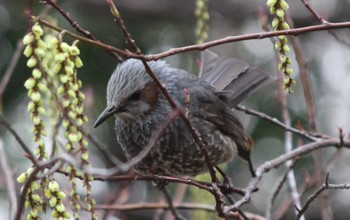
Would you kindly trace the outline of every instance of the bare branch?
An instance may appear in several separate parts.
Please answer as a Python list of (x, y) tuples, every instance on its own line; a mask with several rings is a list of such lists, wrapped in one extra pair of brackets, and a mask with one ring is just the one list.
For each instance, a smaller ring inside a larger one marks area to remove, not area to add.
[(41, 3), (43, 3), (51, 6), (61, 14), (71, 25), (76, 31), (88, 37), (88, 38), (96, 41), (97, 39), (88, 31), (80, 27), (80, 25), (72, 18), (71, 17), (68, 13), (61, 8), (55, 1), (49, 0), (41, 0)]
[(130, 46), (134, 48), (132, 49), (135, 50), (136, 54), (141, 54), (141, 50), (140, 49), (136, 44), (131, 35), (128, 31), (126, 27), (122, 18), (121, 17), (120, 13), (117, 8), (113, 1), (114, 0), (107, 0), (107, 2), (110, 8), (110, 10), (114, 19), (114, 20), (119, 26), (123, 33), (124, 37), (127, 41)]
[[(113, 210), (128, 211), (132, 211), (150, 209), (160, 209), (158, 208), (164, 209), (168, 209), (170, 208), (168, 203), (137, 203), (133, 204), (128, 204), (116, 205), (118, 204), (112, 205), (96, 205), (95, 209), (100, 210)], [(215, 212), (215, 207), (212, 205), (203, 204), (189, 203), (174, 203), (173, 206), (177, 209), (201, 210), (202, 210), (210, 212)]]
[[(174, 193), (173, 204), (174, 205), (176, 203), (181, 203), (184, 198), (186, 194), (186, 191), (188, 187), (188, 185), (180, 184), (178, 185), (177, 185)], [(164, 219), (172, 220), (175, 218), (170, 214), (172, 213), (166, 213)]]
[(105, 158), (106, 162), (108, 162), (111, 164), (112, 164), (117, 167), (121, 164), (124, 163), (112, 153), (110, 152), (109, 148), (94, 136), (90, 133), (86, 132), (83, 132), (83, 133), (90, 142), (100, 151), (102, 156)]
[(300, 219), (300, 216), (303, 215), (308, 208), (311, 203), (324, 191), (328, 189), (350, 189), (350, 184), (329, 184), (328, 181), (329, 174), (327, 174), (325, 178), (325, 180), (324, 184), (311, 195), (308, 197), (305, 203), (301, 209), (299, 211), (298, 209), (298, 214), (297, 219)]
[(15, 183), (13, 179), (13, 176), (11, 170), (7, 161), (5, 151), (4, 152), (3, 140), (4, 139), (0, 138), (0, 161), (1, 167), (3, 171), (6, 183), (8, 195), (9, 197), (11, 210), (10, 215), (10, 219), (16, 214), (17, 206), (17, 200)]
[(292, 166), (290, 166), (284, 173), (276, 182), (276, 184), (273, 188), (271, 196), (267, 205), (266, 212), (266, 217), (267, 219), (271, 219), (272, 211), (273, 206), (278, 195), (283, 186), (287, 179), (288, 174), (291, 169)]
[(38, 163), (34, 168), (32, 172), (28, 177), (21, 191), (20, 198), (18, 201), (18, 205), (17, 206), (18, 208), (14, 219), (17, 220), (21, 220), (21, 215), (24, 208), (24, 204), (26, 199), (26, 196), (31, 185), (31, 184), (35, 179), (37, 174), (43, 169), (48, 166), (52, 166), (53, 164), (57, 162), (58, 159), (56, 158), (44, 163), (39, 165)]
[(170, 211), (171, 211), (174, 216), (176, 220), (185, 220), (185, 219), (178, 211), (174, 205), (173, 202), (172, 198), (168, 190), (164, 187), (164, 188), (160, 190), (163, 192), (165, 199), (166, 199), (169, 206)]
[[(330, 23), (326, 20), (311, 7), (308, 1), (309, 0), (301, 0), (304, 5), (317, 20), (321, 22), (320, 23), (324, 24), (325, 23)], [(350, 47), (350, 43), (343, 39), (338, 36), (337, 33), (332, 30), (328, 30), (329, 33), (337, 40), (347, 46)]]
[[(129, 51), (124, 51), (107, 44), (80, 36), (68, 31), (65, 33), (68, 35), (83, 42), (88, 43), (92, 45), (97, 46), (108, 51), (114, 52), (122, 56), (129, 58), (133, 58), (142, 59), (146, 61), (158, 60), (169, 56), (181, 53), (192, 51), (202, 51), (209, 48), (216, 46), (240, 41), (261, 39), (273, 37), (283, 35), (299, 35), (308, 33), (312, 32), (328, 30), (337, 29), (344, 29), (350, 27), (350, 22), (341, 22), (337, 23), (330, 23), (310, 26), (299, 28), (295, 28), (287, 30), (279, 31), (274, 31), (257, 33), (234, 36), (230, 36), (200, 44), (181, 47), (169, 49), (169, 50), (161, 53), (155, 54), (145, 55), (133, 53)], [(33, 19), (43, 25), (53, 29), (59, 32), (61, 32), (63, 29), (51, 24), (43, 19), (35, 17)]]
[[(67, 20), (76, 31), (86, 36), (87, 38), (92, 40), (96, 42), (99, 42), (99, 40), (90, 32), (84, 29), (79, 25), (77, 21), (76, 21), (65, 11), (54, 1), (50, 0), (41, 0), (42, 3), (52, 6), (56, 10)], [(107, 50), (108, 54), (109, 53), (115, 58), (120, 61), (122, 61), (121, 57), (120, 57), (116, 54), (112, 53), (112, 51)]]
[(245, 106), (241, 105), (239, 105), (234, 108), (237, 109), (237, 110), (245, 112), (247, 114), (253, 115), (266, 120), (273, 123), (278, 126), (297, 135), (303, 138), (305, 138), (311, 141), (315, 141), (319, 140), (319, 139), (311, 135), (305, 131), (300, 130), (287, 125), (280, 121), (276, 118), (274, 118), (264, 113), (256, 111), (257, 110), (250, 109)]
[(33, 154), (30, 150), (29, 148), (24, 142), (18, 134), (11, 126), (7, 121), (3, 115), (0, 115), (0, 125), (4, 126), (14, 137), (19, 144), (22, 148), (27, 154), (30, 160), (31, 157), (31, 161), (36, 165), (37, 165), (37, 163)]
[[(224, 213), (227, 213), (233, 210), (237, 210), (237, 208), (244, 204), (249, 202), (252, 194), (255, 190), (264, 173), (268, 172), (269, 170), (274, 169), (278, 167), (284, 163), (289, 160), (296, 159), (303, 155), (319, 149), (332, 146), (339, 147), (341, 141), (334, 139), (329, 140), (324, 140), (304, 145), (297, 148), (276, 158), (266, 162), (256, 169), (256, 173), (257, 177), (253, 178), (248, 185), (245, 190), (245, 195), (233, 205), (228, 206), (224, 207)], [(342, 147), (350, 148), (350, 141), (345, 141)]]
[[(125, 212), (128, 211), (146, 210), (149, 209), (169, 209), (169, 204), (165, 203), (153, 203), (149, 202), (151, 203), (137, 203), (133, 204), (111, 205), (98, 205), (98, 204), (95, 206), (96, 210), (117, 210)], [(193, 203), (174, 203), (173, 205), (176, 209), (193, 210), (201, 210), (209, 212), (216, 212), (215, 207), (212, 205)], [(265, 218), (264, 217), (254, 213), (247, 212), (243, 213), (250, 219), (255, 220), (265, 220)], [(239, 213), (230, 213), (230, 217), (239, 217)]]
[(9, 65), (1, 80), (0, 85), (0, 102), (1, 102), (3, 94), (12, 75), (20, 57), (22, 53), (24, 46), (21, 39), (17, 42), (17, 46), (12, 57)]

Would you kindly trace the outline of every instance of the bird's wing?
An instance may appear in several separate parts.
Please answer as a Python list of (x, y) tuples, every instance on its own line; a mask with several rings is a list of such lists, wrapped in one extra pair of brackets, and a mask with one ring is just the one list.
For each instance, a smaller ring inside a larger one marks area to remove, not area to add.
[(199, 77), (207, 82), (211, 85), (215, 87), (219, 91), (224, 90), (229, 84), (240, 76), (240, 75), (248, 70), (249, 66), (245, 61), (237, 59), (224, 57), (219, 57), (214, 53), (208, 50), (206, 50), (201, 53), (201, 63)]
[(250, 171), (254, 177), (255, 174), (250, 156), (251, 149), (248, 143), (248, 138), (245, 133), (243, 126), (239, 119), (235, 114), (217, 95), (214, 88), (205, 81), (184, 75), (185, 80), (178, 80), (176, 84), (177, 94), (173, 94), (184, 109), (186, 105), (186, 98), (183, 91), (187, 88), (189, 96), (189, 104), (190, 108), (189, 110), (191, 117), (196, 117), (207, 121), (213, 124), (220, 131), (225, 135), (226, 135), (236, 142), (238, 154), (240, 157), (248, 162)]
[(233, 139), (236, 143), (238, 150), (238, 155), (243, 159), (249, 161), (250, 159), (250, 155), (249, 148), (247, 144), (247, 137), (244, 131), (243, 125), (234, 112), (225, 105), (214, 93), (213, 89), (210, 89), (209, 86), (205, 87), (201, 86), (193, 86), (189, 88), (190, 98), (190, 111), (193, 116), (202, 118), (210, 122), (216, 126), (222, 133), (228, 136)]
[(201, 78), (207, 82), (211, 85), (216, 88), (219, 98), (223, 100), (226, 104), (232, 108), (241, 102), (245, 98), (265, 84), (272, 81), (274, 78), (269, 76), (268, 74), (256, 68), (249, 66), (245, 61), (237, 59), (224, 57), (219, 57), (215, 54), (208, 50), (206, 50), (201, 53), (201, 66), (199, 76)]

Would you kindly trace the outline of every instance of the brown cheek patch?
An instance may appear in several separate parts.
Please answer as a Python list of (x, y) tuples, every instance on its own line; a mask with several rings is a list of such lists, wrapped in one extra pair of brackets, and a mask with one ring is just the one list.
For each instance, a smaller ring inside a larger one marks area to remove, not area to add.
[(159, 91), (156, 84), (153, 82), (151, 82), (147, 84), (146, 85), (141, 91), (141, 93), (140, 100), (144, 100), (145, 102), (150, 104), (151, 110), (154, 109), (155, 106), (158, 98), (159, 92)]

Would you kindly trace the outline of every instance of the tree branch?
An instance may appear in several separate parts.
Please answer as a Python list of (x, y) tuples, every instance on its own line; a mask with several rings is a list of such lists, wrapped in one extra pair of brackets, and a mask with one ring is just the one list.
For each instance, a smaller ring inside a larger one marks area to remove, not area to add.
[[(209, 48), (220, 45), (236, 42), (248, 40), (254, 40), (268, 38), (283, 35), (299, 35), (319, 31), (350, 28), (350, 22), (341, 22), (337, 23), (330, 23), (310, 26), (306, 27), (298, 28), (294, 28), (289, 30), (265, 32), (249, 34), (234, 36), (230, 36), (200, 44), (181, 47), (173, 48), (161, 53), (155, 54), (144, 55), (122, 50), (101, 42), (93, 40), (80, 36), (68, 31), (65, 33), (68, 35), (83, 42), (99, 47), (108, 51), (114, 52), (122, 56), (129, 58), (133, 58), (142, 59), (146, 61), (152, 61), (157, 60), (173, 55), (186, 52), (193, 51), (202, 51)], [(51, 24), (43, 19), (35, 17), (32, 18), (41, 24), (59, 32), (63, 31), (63, 29)]]
[[(313, 93), (312, 88), (312, 84), (308, 72), (306, 59), (302, 50), (301, 44), (298, 38), (294, 36), (289, 36), (290, 40), (295, 53), (296, 58), (298, 65), (300, 74), (300, 81), (303, 89), (308, 119), (309, 129), (313, 132), (317, 132), (318, 128), (316, 117), (316, 107)], [(312, 155), (314, 161), (316, 176), (318, 183), (322, 185), (322, 178), (325, 174), (325, 170), (323, 156), (321, 151), (316, 151), (312, 153)], [(333, 215), (331, 207), (329, 203), (328, 196), (327, 192), (325, 191), (320, 198), (321, 207), (320, 208), (322, 215), (323, 220), (329, 220), (333, 219)], [(293, 29), (294, 24), (289, 13), (286, 14), (286, 20)]]
[(302, 216), (308, 208), (311, 203), (324, 191), (328, 189), (350, 189), (350, 184), (329, 184), (328, 181), (329, 174), (327, 174), (325, 180), (324, 184), (311, 195), (307, 198), (307, 200), (303, 206), (298, 212), (297, 219), (300, 219), (300, 216)]
[[(285, 163), (286, 161), (294, 159), (295, 160), (301, 156), (316, 150), (332, 146), (339, 147), (342, 141), (339, 140), (332, 139), (330, 140), (324, 140), (304, 145), (280, 156), (272, 160), (267, 161), (256, 169), (256, 173), (257, 177), (253, 178), (245, 190), (246, 191), (244, 196), (234, 204), (229, 206), (224, 207), (224, 213), (228, 213), (228, 212), (236, 210), (245, 203), (249, 202), (252, 194), (255, 190), (264, 173), (268, 172), (269, 170), (274, 169)], [(346, 148), (350, 148), (350, 141), (345, 141), (342, 146)]]
[(33, 154), (30, 150), (29, 148), (24, 142), (18, 134), (11, 126), (4, 117), (3, 115), (0, 115), (0, 125), (4, 126), (14, 137), (19, 144), (22, 148), (27, 154), (29, 158), (33, 163), (34, 165), (38, 165)]
[(9, 217), (11, 218), (10, 219), (14, 217), (16, 213), (17, 207), (17, 200), (15, 183), (13, 179), (13, 176), (11, 172), (11, 168), (10, 168), (8, 163), (7, 162), (6, 155), (3, 144), (3, 140), (4, 139), (0, 138), (0, 161), (1, 167), (3, 171), (7, 187), (8, 194), (10, 202), (11, 211)]
[(285, 124), (277, 119), (278, 118), (274, 118), (264, 113), (256, 111), (257, 110), (250, 109), (245, 106), (241, 105), (239, 105), (234, 108), (240, 111), (242, 111), (247, 114), (253, 115), (268, 121), (280, 127), (297, 135), (310, 141), (316, 141), (321, 139), (309, 134), (308, 132), (294, 128)]
[[(317, 20), (321, 22), (320, 23), (324, 24), (325, 23), (330, 23), (326, 20), (311, 7), (308, 1), (309, 0), (301, 0), (304, 5)], [(341, 38), (332, 30), (328, 30), (329, 33), (337, 40), (347, 46), (350, 47), (350, 43)]]

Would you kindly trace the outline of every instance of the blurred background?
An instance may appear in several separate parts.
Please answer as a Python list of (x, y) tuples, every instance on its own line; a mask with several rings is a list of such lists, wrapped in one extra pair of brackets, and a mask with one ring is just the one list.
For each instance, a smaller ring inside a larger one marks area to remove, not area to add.
[[(320, 132), (337, 137), (339, 127), (343, 128), (345, 133), (349, 134), (350, 124), (350, 46), (338, 41), (326, 31), (303, 34), (299, 36), (308, 64), (308, 69), (313, 86)], [(183, 0), (174, 1), (170, 0), (121, 0), (116, 2), (126, 25), (142, 52), (147, 54), (163, 52), (171, 48), (195, 44), (196, 40), (194, 33), (196, 22), (194, 14), (195, 1)], [(87, 97), (86, 112), (90, 121), (88, 127), (91, 133), (96, 136), (120, 158), (126, 160), (115, 140), (114, 120), (110, 120), (97, 129), (92, 129), (92, 124), (105, 106), (105, 95), (107, 82), (118, 61), (100, 48), (80, 43), (81, 55), (84, 65), (79, 72), (79, 76), (83, 83), (83, 91)], [(218, 0), (209, 2), (210, 26), (209, 41), (227, 36), (262, 32), (258, 17), (259, 9), (268, 12), (265, 1), (251, 0), (240, 1), (236, 0)], [(106, 2), (101, 0), (72, 0), (58, 2), (84, 29), (88, 30), (100, 41), (122, 49), (128, 48), (119, 28), (114, 22)], [(1, 100), (2, 113), (28, 145), (32, 146), (31, 125), (26, 107), (28, 100), (23, 83), (31, 74), (25, 64), (26, 60), (23, 55), (18, 63)], [(17, 0), (0, 0), (0, 79), (3, 77), (19, 40), (25, 35), (28, 23), (24, 15), (25, 1)], [(239, 112), (248, 133), (253, 137), (255, 145), (252, 157), (256, 165), (284, 153), (284, 131), (270, 123)], [(250, 64), (256, 66), (272, 75), (276, 74), (276, 60), (273, 45), (269, 39), (230, 43), (210, 49), (219, 55), (244, 59)], [(243, 104), (281, 120), (281, 107), (276, 98), (276, 83), (272, 83), (247, 99)], [(281, 168), (265, 174), (259, 186), (259, 192), (253, 195), (251, 202), (241, 209), (264, 215), (271, 190), (285, 169)], [(319, 1), (310, 0), (310, 5), (330, 22), (350, 21), (350, 0)], [(23, 157), (23, 152), (14, 139), (4, 128), (0, 126), (0, 133), (4, 142), (5, 156), (12, 170), (14, 179), (29, 166), (29, 162)], [(298, 70), (292, 50), (290, 54), (293, 60), (294, 77), (297, 81), (295, 92), (287, 97), (288, 106), (292, 119), (292, 126), (300, 121), (303, 127), (308, 129), (305, 103), (298, 76)], [(161, 195), (150, 183), (138, 182), (131, 185), (126, 203), (157, 201)], [(347, 162), (350, 158), (348, 151), (344, 150), (338, 156), (336, 161), (327, 170), (330, 174), (330, 183), (343, 183), (350, 182), (349, 166)], [(330, 200), (336, 219), (350, 219), (349, 201), (350, 191), (329, 190)], [(318, 24), (300, 1), (287, 1), (290, 6), (290, 11), (296, 27), (301, 27)], [(200, 52), (187, 52), (166, 58), (172, 66), (184, 69), (194, 74), (198, 72), (196, 61)], [(246, 164), (237, 159), (227, 165), (227, 172), (237, 187), (245, 187), (250, 178)], [(301, 189), (305, 184), (305, 176), (314, 174), (311, 156), (305, 156), (296, 165), (297, 182)], [(7, 190), (2, 168), (0, 174), (0, 219), (9, 219), (9, 203)], [(287, 202), (289, 197), (289, 188), (285, 185), (277, 199), (276, 210), (288, 209), (284, 217), (293, 217), (293, 205)], [(94, 194), (99, 204), (104, 203), (107, 193), (118, 188), (119, 183), (98, 183), (94, 188)], [(211, 197), (199, 197), (203, 192), (189, 189), (184, 200), (206, 203), (212, 203)], [(125, 212), (127, 219), (151, 219), (154, 213), (150, 211)], [(49, 15), (57, 21), (58, 26), (74, 32), (73, 28), (56, 11), (51, 10)], [(96, 152), (92, 158), (92, 166), (101, 167), (110, 166), (104, 162), (99, 152), (91, 144), (91, 150)], [(306, 214), (307, 219), (319, 219), (318, 203), (314, 202)], [(339, 37), (350, 43), (350, 33), (348, 29), (335, 31)], [(326, 163), (336, 150), (327, 148), (324, 152)], [(307, 188), (302, 197), (302, 202), (318, 187)], [(34, 16), (44, 7), (34, 0)], [(295, 146), (302, 143), (300, 139), (294, 138)], [(72, 42), (72, 38), (65, 36), (65, 41)], [(195, 214), (189, 212), (184, 212), (190, 216)]]

